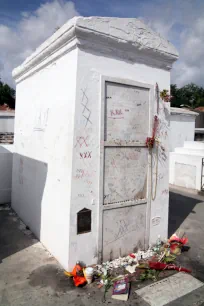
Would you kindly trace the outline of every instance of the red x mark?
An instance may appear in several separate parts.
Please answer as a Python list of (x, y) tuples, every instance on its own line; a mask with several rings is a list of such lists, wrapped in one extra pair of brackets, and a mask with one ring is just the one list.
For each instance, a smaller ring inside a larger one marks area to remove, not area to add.
[(85, 139), (85, 137), (77, 137), (77, 141), (75, 146), (76, 148), (79, 143), (80, 149), (84, 144), (87, 148), (88, 146), (87, 141), (88, 135)]
[(91, 158), (91, 154), (92, 152), (87, 151), (89, 152), (80, 153), (80, 157), (84, 159), (87, 158)]

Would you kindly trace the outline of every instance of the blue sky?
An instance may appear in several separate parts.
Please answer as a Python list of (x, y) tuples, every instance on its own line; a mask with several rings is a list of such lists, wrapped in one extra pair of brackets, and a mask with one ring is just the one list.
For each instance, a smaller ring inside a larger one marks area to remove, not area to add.
[(11, 71), (23, 61), (41, 43), (53, 33), (55, 29), (63, 24), (70, 18), (77, 15), (88, 16), (96, 15), (98, 16), (131, 17), (140, 18), (151, 27), (173, 43), (178, 49), (180, 53), (180, 58), (172, 71), (172, 82), (177, 83), (179, 87), (190, 82), (194, 82), (200, 85), (204, 85), (204, 72), (202, 69), (204, 62), (204, 50), (203, 46), (204, 34), (204, 0), (100, 0), (75, 0), (71, 1), (65, 0), (0, 0), (0, 75), (2, 79), (10, 84), (14, 85), (11, 75)]
[[(112, 0), (108, 1), (104, 0), (75, 0), (71, 2), (75, 4), (76, 9), (80, 14), (84, 16), (96, 15), (100, 16), (131, 17), (136, 17), (136, 15), (140, 14), (140, 10), (145, 2), (147, 4), (153, 2), (150, 0)], [(16, 21), (21, 18), (21, 11), (34, 11), (42, 4), (47, 2), (51, 2), (53, 1), (39, 0), (0, 0), (0, 22), (8, 23), (10, 18)], [(137, 13), (134, 11), (137, 6)]]

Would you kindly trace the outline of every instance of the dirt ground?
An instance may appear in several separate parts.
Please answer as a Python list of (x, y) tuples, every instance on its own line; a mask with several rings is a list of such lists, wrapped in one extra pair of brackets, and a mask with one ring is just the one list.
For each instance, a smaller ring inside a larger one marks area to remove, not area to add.
[[(56, 260), (49, 254), (28, 229), (26, 229), (17, 217), (7, 205), (0, 206), (0, 306), (40, 305), (52, 306), (75, 305), (79, 306), (94, 305), (121, 305), (125, 303), (111, 299), (111, 289), (110, 289), (105, 303), (102, 302), (103, 294), (103, 289), (98, 289), (95, 283), (83, 288), (75, 288), (71, 279), (64, 276), (63, 271)], [(189, 239), (191, 248), (188, 252), (182, 254), (179, 260), (181, 265), (193, 269), (193, 276), (204, 282), (204, 196), (200, 196), (176, 190), (172, 190), (170, 197), (169, 222), (169, 235), (179, 228), (184, 229)], [(176, 301), (169, 304), (173, 306), (180, 305), (190, 306), (195, 305), (204, 305), (204, 290), (199, 289), (193, 294), (181, 298)], [(146, 285), (149, 283), (141, 284), (137, 282), (133, 282), (131, 288), (130, 298), (125, 304), (131, 306), (146, 306), (150, 305), (140, 299), (134, 291), (142, 286)], [(195, 295), (197, 300), (195, 302)]]

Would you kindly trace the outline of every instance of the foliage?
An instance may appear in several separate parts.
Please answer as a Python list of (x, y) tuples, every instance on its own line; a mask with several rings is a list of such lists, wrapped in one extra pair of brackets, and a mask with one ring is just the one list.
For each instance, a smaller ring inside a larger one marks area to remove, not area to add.
[(7, 104), (10, 108), (14, 109), (15, 107), (15, 90), (8, 85), (9, 84), (5, 84), (0, 80), (0, 105)]
[(170, 256), (165, 256), (163, 260), (164, 263), (169, 264), (167, 263), (172, 263), (176, 260), (176, 256), (172, 255), (168, 255)]
[(142, 281), (149, 280), (154, 280), (154, 282), (157, 278), (157, 272), (156, 270), (146, 269), (140, 276), (140, 280)]
[(184, 86), (180, 88), (178, 88), (176, 84), (172, 84), (171, 87), (171, 94), (172, 98), (171, 101), (171, 106), (176, 107), (178, 107), (185, 106), (193, 109), (200, 106), (204, 106), (204, 88), (196, 85), (192, 83), (189, 84)]
[(170, 95), (168, 90), (164, 89), (161, 93), (160, 91), (160, 95), (161, 99), (165, 101), (166, 102), (170, 102), (172, 97), (170, 96), (172, 95)]

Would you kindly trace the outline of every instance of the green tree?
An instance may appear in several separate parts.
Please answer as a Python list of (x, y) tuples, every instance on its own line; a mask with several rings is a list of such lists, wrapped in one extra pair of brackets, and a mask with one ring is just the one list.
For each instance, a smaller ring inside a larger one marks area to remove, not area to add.
[(192, 83), (189, 84), (184, 86), (180, 88), (176, 87), (178, 86), (174, 84), (171, 85), (171, 94), (173, 97), (171, 101), (171, 106), (175, 107), (179, 107), (184, 106), (182, 105), (188, 106), (191, 108), (195, 108), (204, 105), (204, 88), (196, 85)]
[(171, 106), (174, 107), (181, 107), (179, 106), (183, 103), (181, 103), (181, 99), (179, 94), (179, 90), (176, 84), (172, 84), (171, 87), (171, 95), (172, 97), (171, 102)]
[(8, 85), (9, 84), (5, 84), (0, 80), (0, 105), (7, 104), (10, 108), (15, 109), (15, 90)]

